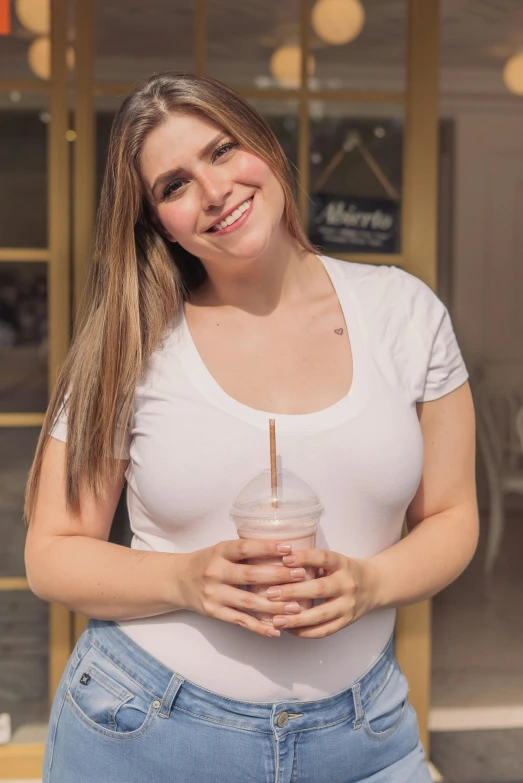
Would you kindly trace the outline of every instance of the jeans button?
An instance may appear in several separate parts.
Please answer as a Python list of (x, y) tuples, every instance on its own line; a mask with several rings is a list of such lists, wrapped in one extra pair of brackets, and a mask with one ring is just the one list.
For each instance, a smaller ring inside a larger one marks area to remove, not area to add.
[(284, 711), (277, 716), (276, 722), (278, 726), (278, 727), (282, 728), (286, 726), (289, 720), (289, 716), (288, 712)]

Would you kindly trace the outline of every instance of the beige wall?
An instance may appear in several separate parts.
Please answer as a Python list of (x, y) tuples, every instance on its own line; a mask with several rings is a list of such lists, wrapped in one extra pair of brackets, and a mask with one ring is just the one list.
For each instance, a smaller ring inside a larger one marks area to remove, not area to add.
[(470, 371), (502, 383), (517, 383), (523, 387), (523, 100), (500, 96), (457, 97), (443, 94), (442, 99), (442, 115), (453, 118), (455, 125), (454, 183), (452, 213), (452, 315), (456, 331)]

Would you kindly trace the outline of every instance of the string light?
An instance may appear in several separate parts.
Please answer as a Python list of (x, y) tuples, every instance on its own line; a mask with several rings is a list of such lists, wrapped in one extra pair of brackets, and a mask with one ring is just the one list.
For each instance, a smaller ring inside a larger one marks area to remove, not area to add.
[(345, 44), (353, 40), (360, 34), (365, 22), (365, 11), (360, 0), (318, 0), (312, 10), (312, 26), (319, 38), (327, 43), (334, 45)]
[(503, 77), (505, 84), (510, 91), (518, 95), (523, 95), (523, 52), (519, 52), (511, 57), (504, 66), (503, 73)]
[[(301, 66), (301, 48), (296, 45), (284, 45), (275, 50), (271, 57), (270, 64), (270, 69), (273, 76), (281, 85), (290, 88), (297, 88), (300, 86)], [(313, 75), (315, 71), (315, 61), (313, 55), (308, 56), (308, 64), (307, 71), (309, 76)]]
[(17, 16), (20, 22), (27, 30), (36, 35), (48, 35), (50, 32), (50, 0), (16, 0), (15, 8)]
[[(36, 76), (43, 80), (49, 80), (51, 72), (51, 45), (49, 37), (45, 36), (40, 36), (31, 43), (28, 50), (28, 61), (31, 69)], [(66, 52), (66, 63), (69, 70), (73, 70), (75, 63), (75, 55), (73, 47), (69, 46)]]

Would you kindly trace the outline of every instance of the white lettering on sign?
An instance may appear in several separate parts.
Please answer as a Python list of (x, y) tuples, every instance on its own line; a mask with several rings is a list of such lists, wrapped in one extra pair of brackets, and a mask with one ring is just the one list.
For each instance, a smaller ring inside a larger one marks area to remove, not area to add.
[(353, 228), (368, 228), (379, 231), (387, 231), (391, 229), (394, 223), (394, 218), (378, 209), (369, 212), (361, 210), (354, 204), (349, 204), (348, 209), (343, 201), (332, 201), (314, 218), (317, 224), (322, 223), (328, 226), (345, 226)]

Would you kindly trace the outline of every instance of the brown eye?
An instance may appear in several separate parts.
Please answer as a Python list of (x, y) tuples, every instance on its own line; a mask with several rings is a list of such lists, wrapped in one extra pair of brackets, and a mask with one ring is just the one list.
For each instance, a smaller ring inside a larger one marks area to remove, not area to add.
[(176, 180), (175, 182), (169, 184), (164, 190), (162, 196), (162, 200), (166, 199), (167, 198), (171, 195), (178, 190), (181, 185), (181, 181), (180, 180)]
[[(180, 190), (184, 183), (184, 180), (175, 180), (175, 181), (167, 185), (162, 194), (162, 201), (168, 199), (172, 195)], [(213, 160), (220, 158), (233, 149), (241, 145), (237, 142), (229, 142), (219, 147), (214, 153)]]
[(220, 157), (224, 154), (225, 154), (233, 148), (238, 147), (240, 143), (236, 142), (232, 143), (233, 142), (223, 145), (216, 150), (214, 158), (219, 157)]

